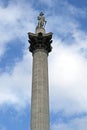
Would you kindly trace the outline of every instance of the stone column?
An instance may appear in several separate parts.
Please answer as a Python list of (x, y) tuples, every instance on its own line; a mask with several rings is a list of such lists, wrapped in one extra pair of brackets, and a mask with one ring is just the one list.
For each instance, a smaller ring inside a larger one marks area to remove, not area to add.
[(31, 107), (31, 123), (30, 130), (50, 130), (50, 127), (49, 122), (50, 124), (49, 115), (49, 94), (48, 77), (48, 53), (51, 52), (52, 46), (51, 48), (52, 39), (51, 41), (52, 35), (52, 33), (43, 34), (43, 33), (34, 34), (32, 33), (28, 33), (30, 46), (29, 48), (30, 52), (32, 52), (33, 57), (33, 61), (32, 78), (32, 90)]

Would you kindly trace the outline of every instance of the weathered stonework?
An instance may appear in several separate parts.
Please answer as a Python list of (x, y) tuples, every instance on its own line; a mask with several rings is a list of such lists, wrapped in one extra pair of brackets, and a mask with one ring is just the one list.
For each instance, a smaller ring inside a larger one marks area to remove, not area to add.
[(48, 53), (51, 52), (52, 48), (51, 46), (52, 40), (52, 33), (45, 33), (45, 29), (43, 29), (43, 26), (41, 27), (40, 28), (38, 24), (35, 35), (34, 33), (28, 33), (29, 40), (28, 40), (30, 45), (29, 47), (29, 51), (32, 53), (33, 57), (33, 61), (32, 78), (32, 90), (31, 107), (31, 117), (30, 130), (50, 130), (50, 126), (49, 109), (49, 93), (48, 76)]
[(49, 33), (44, 33), (46, 34), (39, 32), (41, 33), (36, 34), (32, 33), (28, 33), (29, 41), (30, 45), (29, 50), (30, 52), (34, 53), (35, 50), (40, 49), (45, 49), (43, 50), (47, 51), (47, 53), (51, 52), (52, 48), (51, 46), (52, 40), (51, 41), (52, 37), (52, 33), (51, 32)]
[(32, 91), (31, 108), (31, 121), (30, 130), (50, 130), (50, 124), (49, 126), (50, 121), (49, 114), (49, 96), (48, 73), (48, 53), (51, 52), (52, 48), (51, 46), (52, 40), (51, 41), (52, 35), (52, 33), (44, 34), (42, 34), (41, 32), (37, 34), (29, 33), (28, 32), (30, 46), (29, 49), (30, 53), (31, 51), (33, 55), (33, 62), (32, 79)]
[(33, 73), (32, 88), (32, 99), (31, 104), (32, 102), (31, 107), (31, 130), (49, 130), (49, 98), (48, 83), (48, 68), (47, 64), (48, 66), (47, 59), (47, 53), (41, 50), (39, 50), (35, 52), (33, 56)]

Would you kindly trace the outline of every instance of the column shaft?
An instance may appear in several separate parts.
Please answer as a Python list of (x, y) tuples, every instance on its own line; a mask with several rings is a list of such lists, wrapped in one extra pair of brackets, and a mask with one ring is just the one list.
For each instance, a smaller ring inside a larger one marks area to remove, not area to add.
[(43, 49), (38, 49), (34, 52), (33, 57), (33, 63), (32, 78), (32, 92), (31, 107), (31, 130), (47, 130), (51, 129), (48, 127), (50, 127), (49, 122), (49, 94), (48, 79), (48, 57), (46, 51)]

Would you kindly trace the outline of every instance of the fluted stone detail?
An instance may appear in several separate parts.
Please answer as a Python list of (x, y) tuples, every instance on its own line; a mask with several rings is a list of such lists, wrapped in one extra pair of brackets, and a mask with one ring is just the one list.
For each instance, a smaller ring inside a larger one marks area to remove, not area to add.
[(33, 61), (32, 78), (32, 90), (31, 107), (31, 117), (30, 130), (50, 130), (50, 126), (49, 109), (49, 93), (48, 76), (48, 53), (51, 52), (52, 48), (51, 46), (52, 40), (52, 33), (41, 33), (41, 32), (36, 34), (32, 33), (28, 33), (29, 41), (30, 45), (29, 47), (29, 51), (32, 52), (33, 56)]
[(47, 53), (41, 50), (39, 50), (35, 52), (33, 56), (33, 73), (32, 88), (32, 93), (31, 108), (31, 130), (49, 130), (49, 98), (48, 77), (48, 64)]

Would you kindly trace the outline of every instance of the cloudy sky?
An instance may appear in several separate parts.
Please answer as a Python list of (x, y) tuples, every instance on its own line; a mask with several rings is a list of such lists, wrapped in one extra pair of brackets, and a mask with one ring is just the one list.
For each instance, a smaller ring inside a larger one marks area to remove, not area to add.
[(49, 77), (50, 99), (50, 124), (51, 130), (87, 130), (87, 1), (85, 0), (36, 0), (38, 1), (32, 0), (0, 0), (0, 130), (29, 130), (30, 124), (30, 112), (31, 94), (32, 60), (32, 54), (28, 50), (29, 46), (27, 32), (35, 32), (35, 28), (37, 24), (37, 17), (40, 11), (44, 11), (47, 22), (46, 28), (46, 32), (53, 32), (53, 44), (52, 42), (53, 49), (49, 56)]

